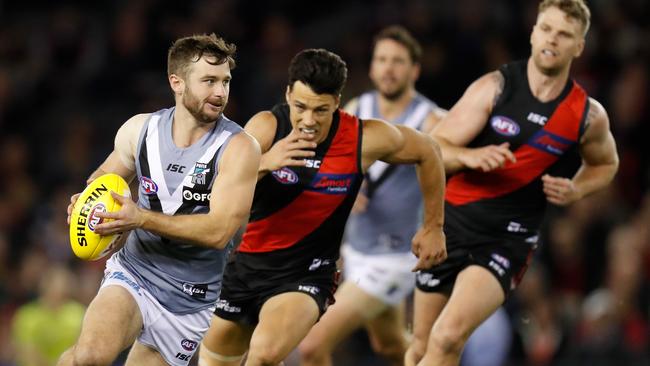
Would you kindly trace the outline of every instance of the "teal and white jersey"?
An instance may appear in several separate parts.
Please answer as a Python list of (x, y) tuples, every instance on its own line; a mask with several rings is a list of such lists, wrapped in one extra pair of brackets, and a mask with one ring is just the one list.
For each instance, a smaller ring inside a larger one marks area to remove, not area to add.
[[(346, 229), (347, 242), (356, 250), (365, 254), (382, 254), (407, 252), (411, 250), (411, 240), (417, 230), (420, 221), (420, 209), (422, 201), (422, 195), (418, 184), (415, 167), (411, 165), (390, 165), (381, 161), (377, 161), (369, 167), (366, 176), (367, 189), (364, 193), (370, 198), (366, 212), (351, 215), (348, 221)], [(405, 125), (419, 130), (430, 113), (437, 108), (436, 104), (418, 93), (402, 114), (397, 118), (389, 122), (398, 125)], [(379, 112), (377, 91), (363, 93), (358, 99), (358, 104), (356, 114), (360, 119), (381, 119), (386, 120)]]
[[(135, 165), (139, 187), (138, 206), (169, 215), (205, 213), (209, 211), (210, 192), (218, 171), (220, 158), (231, 138), (243, 129), (225, 116), (221, 118), (212, 129), (191, 146), (184, 148), (177, 147), (172, 140), (173, 107), (153, 113), (144, 124), (141, 130), (135, 157)], [(228, 253), (232, 246), (231, 242), (222, 250), (210, 249), (159, 236), (141, 229), (135, 229), (129, 236), (125, 245), (116, 255), (121, 264), (135, 277), (139, 285), (147, 289), (170, 313), (187, 314), (211, 307), (216, 301), (220, 290), (223, 271)]]

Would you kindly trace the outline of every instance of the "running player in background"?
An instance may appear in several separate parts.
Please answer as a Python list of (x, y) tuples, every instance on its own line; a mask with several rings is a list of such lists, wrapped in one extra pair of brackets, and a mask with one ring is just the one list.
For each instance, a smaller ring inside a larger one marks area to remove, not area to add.
[[(449, 256), (445, 262), (418, 274), (415, 301), (414, 340), (407, 353), (405, 365), (457, 365), (465, 342), (476, 327), (498, 308), (519, 282), (537, 245), (537, 234), (547, 201), (557, 205), (567, 205), (609, 184), (617, 171), (618, 158), (607, 115), (603, 107), (586, 93), (569, 75), (572, 60), (582, 53), (590, 20), (590, 12), (583, 0), (545, 0), (540, 4), (538, 17), (530, 38), (532, 49), (529, 60), (508, 64), (480, 78), (472, 84), (446, 117), (432, 132), (442, 149), (446, 172), (455, 174), (448, 181), (445, 210), (445, 231), (448, 240)], [(577, 145), (583, 164), (571, 179), (552, 176), (546, 173), (570, 155), (565, 153)]]
[[(336, 301), (316, 324), (300, 345), (301, 365), (332, 365), (331, 354), (336, 345), (358, 328), (366, 326), (373, 350), (394, 365), (402, 365), (406, 346), (403, 308), (399, 306), (415, 287), (415, 274), (411, 271), (417, 259), (411, 251), (411, 239), (419, 227), (422, 198), (414, 165), (391, 165), (378, 160), (368, 168), (363, 187), (358, 195), (346, 228), (346, 244), (342, 249), (345, 281), (335, 294)], [(407, 126), (428, 133), (445, 112), (415, 90), (415, 84), (420, 72), (421, 47), (407, 30), (399, 26), (391, 26), (379, 32), (375, 37), (369, 75), (376, 89), (363, 94), (349, 102), (345, 110), (361, 119), (382, 119), (397, 125)]]
[(245, 129), (259, 140), (263, 153), (251, 216), (239, 248), (227, 265), (222, 290), (211, 326), (202, 344), (199, 362), (203, 365), (239, 365), (248, 349), (247, 365), (277, 365), (296, 347), (332, 302), (336, 284), (336, 265), (345, 224), (368, 166), (378, 160), (394, 163), (415, 163), (424, 200), (423, 225), (413, 239), (412, 249), (419, 258), (413, 269), (428, 268), (444, 259), (446, 254), (442, 229), (444, 180), (442, 162), (434, 142), (426, 135), (404, 126), (397, 126), (375, 119), (361, 120), (338, 109), (340, 97), (347, 75), (346, 65), (340, 57), (323, 49), (308, 49), (297, 54), (291, 62), (285, 104), (277, 105), (270, 111), (260, 112), (249, 121)]
[[(104, 279), (97, 295), (88, 307), (77, 344), (61, 356), (58, 365), (110, 365), (123, 349), (132, 346), (126, 365), (187, 365), (208, 328), (219, 290), (225, 261), (231, 238), (248, 214), (251, 206), (260, 158), (259, 144), (235, 123), (222, 115), (228, 99), (235, 46), (212, 34), (182, 38), (173, 43), (168, 55), (168, 78), (175, 97), (175, 107), (132, 117), (118, 131), (115, 140), (115, 149), (91, 176), (88, 182), (105, 173), (116, 173), (130, 182), (136, 175), (139, 183), (139, 200), (137, 205), (128, 197), (112, 194), (122, 205), (122, 209), (114, 213), (105, 213), (101, 216), (115, 220), (97, 225), (95, 231), (102, 235), (132, 230), (124, 247), (107, 261)], [(78, 195), (74, 195), (68, 210), (69, 215)]]

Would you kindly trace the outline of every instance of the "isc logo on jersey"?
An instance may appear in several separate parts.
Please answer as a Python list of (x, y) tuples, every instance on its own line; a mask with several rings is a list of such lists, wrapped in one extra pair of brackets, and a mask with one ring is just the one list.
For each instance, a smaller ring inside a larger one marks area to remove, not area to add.
[(304, 159), (306, 168), (313, 168), (317, 169), (320, 168), (322, 162), (321, 160), (309, 159)]
[(506, 117), (502, 116), (495, 116), (491, 118), (490, 124), (494, 131), (501, 135), (510, 137), (518, 135), (520, 131), (520, 128), (518, 124), (512, 120)]
[(70, 217), (70, 229), (69, 234), (71, 247), (77, 257), (87, 260), (97, 260), (110, 252), (111, 246), (120, 236), (119, 234), (101, 236), (95, 233), (95, 228), (105, 220), (96, 215), (101, 212), (115, 212), (121, 210), (121, 205), (111, 197), (110, 191), (114, 191), (119, 194), (130, 196), (129, 186), (120, 175), (112, 174), (106, 174), (96, 179), (84, 189), (78, 198), (72, 210)]
[(527, 120), (536, 124), (543, 126), (545, 125), (548, 119), (547, 117), (533, 112), (530, 112), (527, 117)]

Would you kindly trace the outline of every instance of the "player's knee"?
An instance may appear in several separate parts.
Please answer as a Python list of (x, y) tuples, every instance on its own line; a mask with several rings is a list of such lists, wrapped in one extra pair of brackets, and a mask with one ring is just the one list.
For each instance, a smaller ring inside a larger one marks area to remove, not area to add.
[(248, 359), (251, 363), (256, 365), (271, 366), (275, 366), (282, 362), (284, 357), (282, 353), (280, 348), (274, 345), (273, 342), (252, 342), (248, 355)]
[(414, 337), (406, 352), (405, 358), (409, 358), (413, 364), (416, 364), (423, 358), (426, 351), (427, 339), (423, 339), (418, 337)]
[(439, 327), (433, 331), (430, 337), (430, 345), (436, 348), (438, 352), (445, 354), (460, 354), (468, 337), (468, 336), (458, 329), (454, 327)]
[(111, 356), (106, 354), (106, 352), (103, 352), (98, 348), (89, 347), (87, 346), (78, 345), (74, 347), (73, 356), (73, 366), (107, 366), (111, 364), (113, 360)]
[(314, 364), (319, 364), (322, 362), (318, 362), (325, 358), (327, 352), (325, 348), (315, 342), (311, 341), (308, 337), (300, 343), (298, 348), (302, 363), (307, 365)]
[(256, 352), (249, 352), (248, 358), (248, 362), (255, 365), (268, 366), (275, 366), (279, 364), (282, 360), (278, 355), (278, 353), (275, 353), (270, 350), (259, 350)]

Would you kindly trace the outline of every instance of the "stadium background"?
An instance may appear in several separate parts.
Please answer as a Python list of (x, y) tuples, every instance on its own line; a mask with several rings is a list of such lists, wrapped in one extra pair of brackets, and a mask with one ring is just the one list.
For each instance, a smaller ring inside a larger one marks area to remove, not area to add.
[[(23, 343), (36, 336), (15, 325), (16, 313), (26, 304), (43, 296), (43, 287), (53, 289), (85, 305), (94, 295), (102, 275), (103, 263), (85, 263), (74, 258), (68, 244), (65, 211), (70, 194), (82, 190), (85, 179), (110, 151), (115, 130), (131, 115), (170, 106), (173, 101), (166, 79), (166, 52), (173, 39), (194, 33), (215, 32), (239, 46), (227, 116), (240, 123), (282, 99), (286, 83), (286, 70), (291, 57), (302, 48), (323, 47), (339, 53), (348, 64), (350, 78), (342, 96), (344, 101), (371, 87), (367, 75), (373, 33), (388, 24), (401, 24), (410, 29), (423, 45), (424, 54), (418, 91), (449, 109), (472, 80), (510, 60), (528, 56), (528, 36), (535, 19), (537, 0), (343, 1), (127, 1), (0, 1), (0, 240), (0, 365), (17, 365), (17, 357), (34, 352)], [(552, 209), (544, 231), (545, 243), (518, 294), (508, 303), (513, 339), (509, 360), (511, 365), (598, 364), (649, 364), (650, 274), (650, 160), (649, 128), (650, 2), (646, 0), (591, 0), (592, 22), (584, 55), (573, 65), (573, 76), (608, 109), (621, 160), (620, 171), (612, 187), (565, 210)], [(337, 365), (381, 365), (369, 355), (362, 336), (358, 335), (337, 351)], [(64, 268), (71, 272), (63, 287), (51, 283)], [(37, 345), (48, 341), (35, 339)]]

